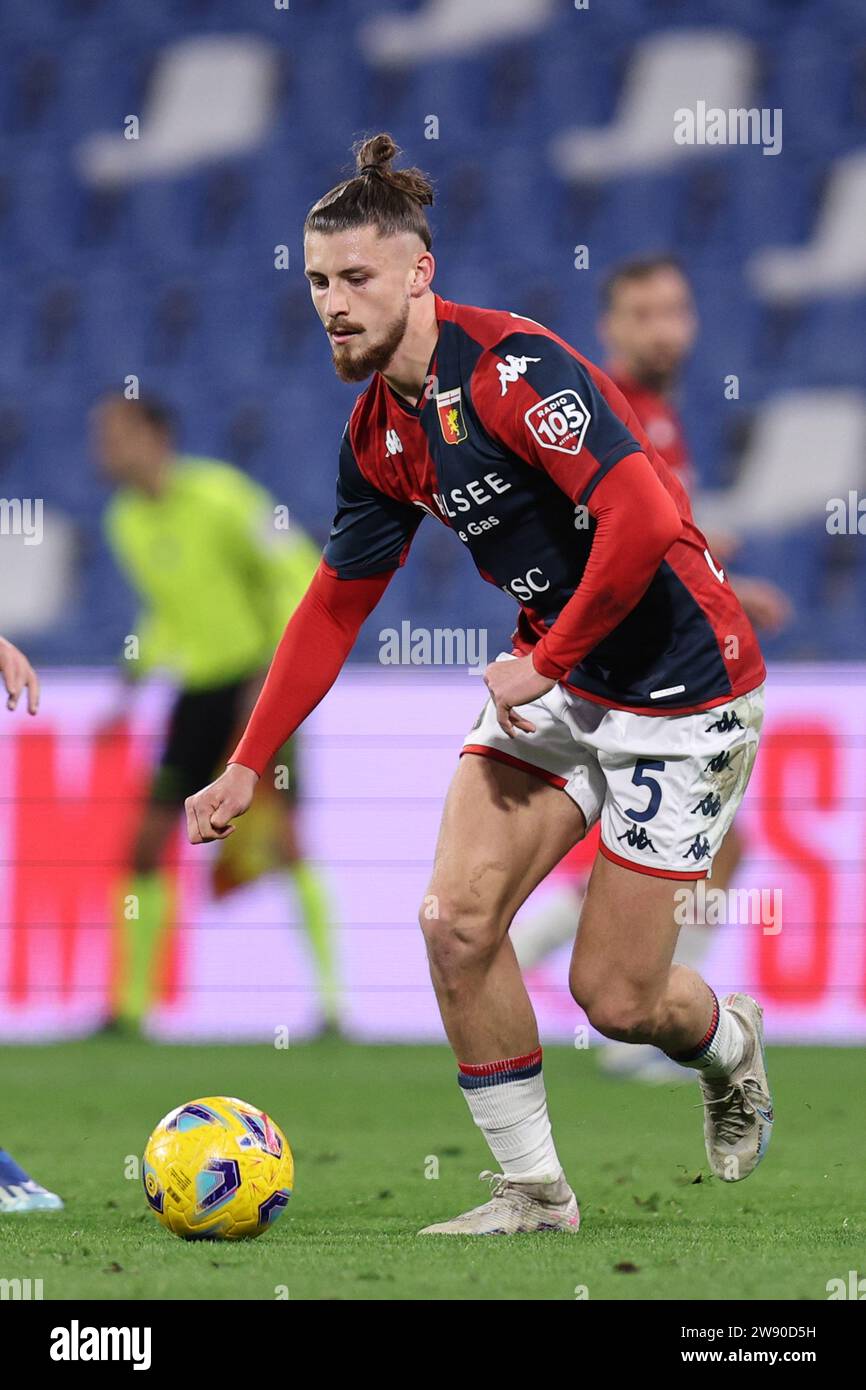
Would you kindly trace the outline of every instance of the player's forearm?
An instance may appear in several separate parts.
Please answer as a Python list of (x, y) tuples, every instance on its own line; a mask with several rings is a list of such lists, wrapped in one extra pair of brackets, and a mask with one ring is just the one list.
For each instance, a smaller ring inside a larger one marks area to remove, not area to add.
[(596, 488), (589, 507), (598, 524), (583, 578), (551, 629), (532, 650), (534, 669), (549, 679), (561, 679), (621, 623), (643, 597), (666, 553), (682, 532), (682, 523), (676, 504), (659, 481), (647, 460), (640, 456), (624, 460)]
[(229, 762), (242, 764), (261, 775), (278, 748), (290, 737), (333, 685), (356, 639), (361, 626), (380, 599), (394, 571), (362, 579), (342, 580), (322, 560), (306, 593), (293, 614), (278, 645), (267, 676), (244, 733)]

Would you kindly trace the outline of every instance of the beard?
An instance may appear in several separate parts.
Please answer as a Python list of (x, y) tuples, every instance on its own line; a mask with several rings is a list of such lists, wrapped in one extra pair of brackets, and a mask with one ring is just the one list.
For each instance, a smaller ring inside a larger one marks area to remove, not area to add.
[(673, 390), (681, 377), (683, 366), (683, 358), (667, 354), (654, 358), (646, 358), (635, 363), (630, 375), (640, 384), (657, 394), (663, 395)]
[(384, 370), (401, 344), (407, 328), (409, 309), (409, 300), (404, 303), (402, 312), (386, 329), (382, 338), (377, 342), (357, 351), (352, 349), (352, 342), (340, 345), (332, 345), (333, 362), (336, 373), (341, 380), (347, 383), (359, 383), (378, 371)]
[(649, 366), (637, 374), (637, 378), (640, 384), (644, 386), (657, 395), (665, 395), (673, 389), (677, 382), (679, 375), (679, 367), (669, 368), (661, 368), (653, 366)]

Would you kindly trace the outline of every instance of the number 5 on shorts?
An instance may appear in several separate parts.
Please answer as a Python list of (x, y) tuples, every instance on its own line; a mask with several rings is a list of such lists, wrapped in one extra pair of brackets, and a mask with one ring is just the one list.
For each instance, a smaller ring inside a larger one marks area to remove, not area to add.
[(631, 783), (639, 787), (647, 787), (650, 792), (650, 798), (647, 807), (641, 811), (636, 808), (628, 809), (624, 812), (632, 821), (642, 823), (651, 820), (658, 812), (662, 797), (662, 789), (658, 781), (654, 778), (646, 775), (647, 771), (663, 771), (666, 765), (664, 761), (656, 760), (640, 759), (636, 763)]

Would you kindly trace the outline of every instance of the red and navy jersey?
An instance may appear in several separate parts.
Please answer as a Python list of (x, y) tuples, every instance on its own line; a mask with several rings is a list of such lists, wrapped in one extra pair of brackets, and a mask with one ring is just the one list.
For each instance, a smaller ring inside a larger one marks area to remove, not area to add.
[[(679, 512), (682, 527), (632, 610), (560, 677), (567, 687), (600, 703), (650, 714), (691, 711), (724, 702), (759, 685), (766, 674), (757, 641), (743, 610), (694, 522), (685, 489), (656, 450), (624, 396), (601, 370), (546, 328), (519, 315), (454, 304), (435, 296), (439, 335), (425, 390), (415, 405), (404, 400), (377, 374), (356, 402), (341, 447), (336, 514), (323, 560), (342, 579), (364, 578), (403, 565), (419, 522), (428, 514), (452, 530), (471, 553), (480, 574), (521, 604), (513, 650), (524, 655), (555, 628), (562, 610), (578, 589), (590, 558), (597, 522), (592, 513), (595, 489), (625, 460), (644, 455)], [(636, 542), (630, 532), (617, 537), (616, 566), (628, 568)]]
[(679, 415), (669, 399), (664, 395), (635, 380), (619, 370), (614, 369), (609, 371), (610, 378), (622, 393), (635, 412), (652, 444), (690, 493), (693, 482), (693, 465)]

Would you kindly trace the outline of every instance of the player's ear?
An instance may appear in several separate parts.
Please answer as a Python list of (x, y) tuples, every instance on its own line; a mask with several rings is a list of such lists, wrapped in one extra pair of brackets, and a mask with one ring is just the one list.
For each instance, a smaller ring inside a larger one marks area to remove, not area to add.
[(430, 251), (425, 250), (417, 259), (415, 263), (412, 280), (410, 286), (410, 296), (419, 297), (430, 287), (435, 271), (435, 261)]

